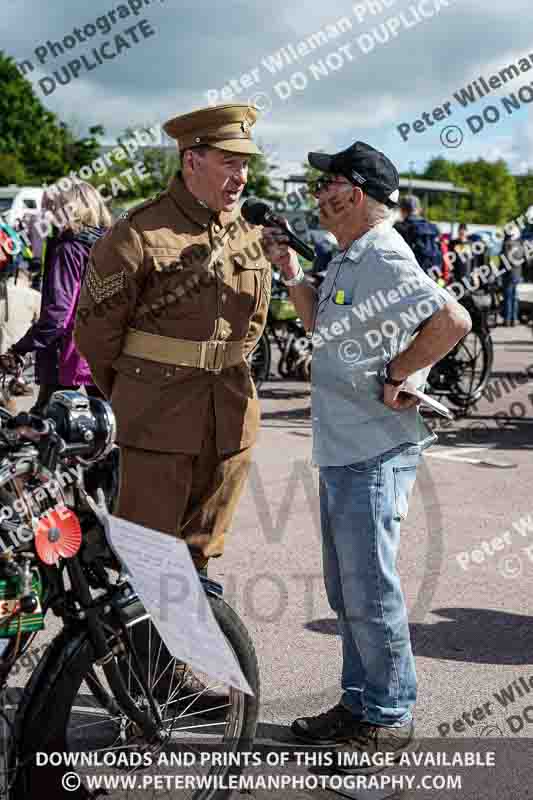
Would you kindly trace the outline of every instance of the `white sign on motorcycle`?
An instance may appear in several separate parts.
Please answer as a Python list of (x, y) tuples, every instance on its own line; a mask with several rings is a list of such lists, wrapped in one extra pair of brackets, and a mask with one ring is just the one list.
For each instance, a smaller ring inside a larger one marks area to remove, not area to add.
[(131, 583), (152, 619), (167, 648), (174, 657), (222, 682), (248, 694), (254, 695), (213, 614), (186, 544), (173, 537), (111, 515), (105, 517), (106, 534), (115, 552), (124, 563), (131, 577)]

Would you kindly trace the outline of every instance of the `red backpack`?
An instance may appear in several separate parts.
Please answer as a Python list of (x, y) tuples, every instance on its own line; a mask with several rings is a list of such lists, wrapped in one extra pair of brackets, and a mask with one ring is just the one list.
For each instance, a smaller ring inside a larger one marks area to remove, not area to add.
[(9, 236), (0, 227), (0, 270), (7, 266), (11, 258), (11, 240)]

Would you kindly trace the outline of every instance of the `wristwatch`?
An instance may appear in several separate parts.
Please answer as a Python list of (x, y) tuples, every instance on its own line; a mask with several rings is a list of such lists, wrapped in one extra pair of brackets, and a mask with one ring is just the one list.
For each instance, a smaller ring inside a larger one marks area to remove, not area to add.
[(390, 374), (390, 364), (386, 363), (380, 371), (379, 370), (378, 376), (382, 382), (382, 383), (391, 385), (395, 387), (399, 387), (404, 383), (406, 379), (398, 380), (393, 379)]

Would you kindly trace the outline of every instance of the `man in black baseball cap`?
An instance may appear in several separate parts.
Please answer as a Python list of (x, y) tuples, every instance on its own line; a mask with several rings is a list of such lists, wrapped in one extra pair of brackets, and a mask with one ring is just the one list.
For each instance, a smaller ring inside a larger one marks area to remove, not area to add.
[(320, 469), (320, 508), (324, 578), (329, 603), (337, 615), (343, 655), (339, 703), (315, 716), (297, 718), (290, 727), (295, 736), (309, 744), (325, 746), (345, 745), (371, 757), (377, 752), (392, 752), (395, 759), (416, 747), (413, 714), (417, 693), (415, 664), (410, 640), (407, 610), (396, 565), (400, 542), (400, 526), (404, 525), (422, 451), (437, 439), (418, 412), (416, 398), (401, 389), (424, 387), (431, 365), (442, 359), (471, 328), (471, 319), (464, 308), (420, 269), (412, 250), (392, 225), (392, 212), (399, 200), (399, 175), (389, 158), (365, 143), (358, 142), (338, 154), (309, 153), (309, 164), (326, 174), (315, 185), (322, 227), (335, 236), (341, 251), (330, 260), (324, 280), (318, 289), (308, 282), (283, 228), (264, 228), (263, 241), (268, 260), (281, 267), (282, 277), (306, 330), (313, 334), (312, 401), (313, 461)]
[(345, 177), (352, 184), (377, 201), (391, 208), (398, 208), (399, 188), (399, 174), (392, 162), (381, 152), (363, 142), (358, 141), (345, 150), (333, 155), (316, 152), (309, 152), (308, 157), (310, 165), (319, 171)]

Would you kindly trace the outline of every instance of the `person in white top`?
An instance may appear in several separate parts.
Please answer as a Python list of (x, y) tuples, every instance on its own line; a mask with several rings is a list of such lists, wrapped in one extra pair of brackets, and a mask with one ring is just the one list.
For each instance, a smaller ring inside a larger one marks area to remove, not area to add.
[(39, 316), (41, 301), (41, 293), (31, 288), (31, 276), (27, 270), (19, 268), (16, 272), (6, 275), (0, 273), (0, 354), (4, 354), (14, 343), (20, 339)]
[[(39, 316), (41, 304), (41, 294), (31, 287), (31, 275), (28, 270), (22, 268), (12, 270), (8, 267), (0, 272), (0, 354), (4, 354), (12, 345), (20, 339)], [(0, 386), (0, 403), (11, 411), (15, 411), (15, 402), (12, 395), (17, 396), (31, 394), (33, 390), (24, 380), (9, 383), (9, 388), (6, 392), (7, 382)]]

